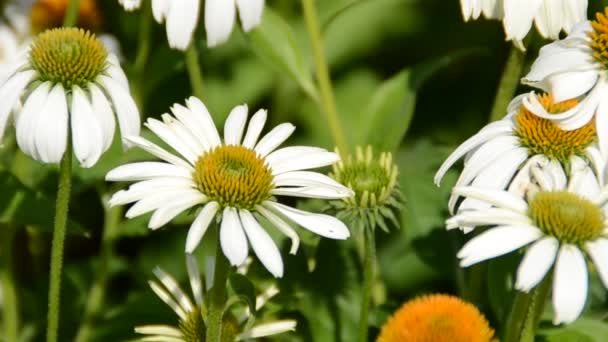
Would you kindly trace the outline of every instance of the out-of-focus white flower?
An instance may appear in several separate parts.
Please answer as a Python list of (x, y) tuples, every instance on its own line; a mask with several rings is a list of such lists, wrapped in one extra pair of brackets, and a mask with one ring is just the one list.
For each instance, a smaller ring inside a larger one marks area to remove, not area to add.
[(465, 21), (478, 18), (482, 13), (485, 18), (502, 20), (507, 40), (512, 40), (517, 47), (524, 50), (522, 42), (534, 23), (538, 31), (544, 38), (557, 39), (561, 31), (569, 32), (575, 24), (586, 19), (588, 0), (461, 0), (461, 8)]
[[(179, 317), (179, 322), (178, 326), (164, 325), (147, 325), (134, 327), (136, 332), (145, 336), (136, 341), (205, 342), (205, 324), (203, 296), (203, 286), (199, 269), (194, 256), (187, 254), (188, 273), (194, 301), (182, 290), (174, 278), (158, 267), (153, 272), (159, 281), (149, 281), (150, 287)], [(223, 314), (223, 332), (222, 341), (238, 341), (259, 338), (283, 333), (295, 330), (296, 320), (280, 320), (249, 326), (245, 324), (250, 315), (249, 310), (240, 315), (235, 315), (230, 310)], [(270, 286), (256, 298), (256, 310), (260, 310), (266, 302), (280, 292), (276, 286)], [(206, 283), (212, 283), (212, 272), (206, 272)]]
[[(261, 23), (265, 0), (205, 0), (205, 26), (207, 37), (207, 43), (209, 47), (214, 47), (228, 40), (233, 29), (236, 18), (237, 8), (244, 32), (248, 32)], [(166, 31), (170, 47), (180, 50), (185, 50), (190, 44), (199, 19), (200, 0), (150, 0), (155, 20), (159, 23), (166, 21)], [(120, 4), (128, 11), (139, 8), (142, 0), (119, 0)]]
[(528, 292), (538, 285), (553, 268), (553, 284), (552, 301), (555, 314), (554, 324), (574, 322), (583, 311), (588, 291), (588, 275), (585, 254), (590, 257), (605, 287), (608, 287), (608, 227), (605, 214), (608, 210), (608, 191), (584, 160), (574, 159), (568, 177), (561, 166), (550, 163), (544, 167), (535, 164), (530, 170), (536, 186), (523, 197), (514, 195), (508, 192), (478, 187), (454, 187), (453, 192), (458, 195), (488, 203), (491, 207), (478, 210), (463, 211), (447, 220), (447, 227), (485, 225), (494, 226), (469, 241), (457, 254), (463, 267), (506, 254), (529, 245), (519, 266), (517, 272), (515, 288), (521, 291)]
[(287, 196), (329, 199), (337, 199), (352, 196), (352, 191), (334, 180), (320, 173), (305, 170), (331, 165), (340, 160), (337, 154), (317, 147), (297, 146), (277, 149), (292, 133), (296, 127), (289, 123), (280, 124), (260, 139), (267, 115), (266, 110), (259, 110), (252, 117), (246, 129), (248, 110), (246, 105), (237, 106), (232, 110), (225, 123), (223, 143), (220, 138), (209, 112), (199, 99), (192, 97), (186, 101), (187, 107), (176, 104), (172, 107), (173, 116), (165, 114), (162, 121), (149, 118), (146, 125), (180, 156), (175, 155), (141, 137), (131, 137), (129, 141), (165, 161), (163, 162), (143, 162), (124, 165), (114, 169), (107, 174), (106, 179), (112, 181), (139, 181), (126, 190), (117, 192), (110, 200), (110, 205), (121, 205), (136, 202), (125, 214), (130, 218), (154, 211), (149, 223), (150, 229), (158, 229), (182, 212), (202, 205), (202, 209), (192, 224), (186, 240), (186, 252), (191, 253), (198, 245), (215, 217), (221, 217), (219, 233), (222, 251), (234, 267), (242, 264), (247, 257), (250, 246), (264, 266), (276, 277), (283, 276), (283, 263), (278, 248), (254, 215), (258, 213), (292, 240), (291, 253), (295, 253), (299, 243), (298, 234), (284, 221), (284, 217), (319, 235), (334, 239), (346, 239), (350, 234), (348, 228), (339, 220), (331, 216), (306, 212), (278, 203), (273, 196)]
[(538, 116), (554, 121), (562, 128), (568, 130), (577, 129), (595, 118), (600, 149), (604, 158), (608, 157), (608, 91), (608, 52), (606, 42), (608, 42), (608, 26), (604, 24), (608, 18), (606, 14), (597, 13), (598, 21), (586, 21), (576, 25), (571, 34), (564, 39), (547, 45), (541, 49), (538, 57), (532, 66), (530, 72), (522, 79), (523, 83), (542, 89), (551, 93), (556, 101), (562, 101), (570, 99), (579, 99), (580, 103), (572, 109), (556, 115), (548, 112), (539, 105), (537, 97), (533, 94), (524, 99), (525, 105)]
[(91, 167), (111, 145), (115, 129), (115, 114), (123, 136), (139, 135), (140, 125), (139, 112), (130, 94), (127, 78), (119, 65), (116, 57), (107, 51), (103, 44), (93, 35), (81, 29), (69, 28), (49, 30), (39, 35), (30, 47), (29, 53), (11, 64), (6, 77), (0, 84), (0, 138), (10, 118), (11, 108), (23, 98), (23, 108), (14, 113), (17, 142), (22, 151), (36, 160), (46, 163), (58, 163), (66, 150), (68, 139), (71, 135), (73, 150), (82, 167)]
[[(522, 95), (513, 100), (509, 106), (507, 117), (489, 124), (459, 146), (446, 160), (435, 175), (435, 182), (438, 186), (447, 171), (457, 161), (465, 155), (464, 168), (455, 186), (464, 186), (469, 185), (496, 190), (506, 190), (521, 197), (528, 189), (530, 183), (529, 168), (536, 163), (562, 165), (567, 165), (583, 159), (590, 160), (597, 174), (603, 179), (605, 161), (601, 156), (596, 143), (596, 128), (593, 122), (573, 131), (564, 131), (551, 121), (534, 115), (521, 103)], [(539, 97), (542, 107), (555, 116), (577, 105), (576, 100), (558, 103), (554, 102), (551, 96), (545, 95)], [(458, 206), (458, 212), (474, 209), (489, 208), (489, 203), (466, 197)], [(453, 193), (449, 201), (449, 209), (452, 214), (456, 211), (456, 206), (460, 197), (457, 193)], [(470, 231), (470, 227), (462, 226), (465, 231)]]

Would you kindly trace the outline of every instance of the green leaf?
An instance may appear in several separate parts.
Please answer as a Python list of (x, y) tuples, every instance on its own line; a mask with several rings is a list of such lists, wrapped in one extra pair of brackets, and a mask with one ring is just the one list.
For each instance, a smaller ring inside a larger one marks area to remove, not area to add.
[(255, 53), (268, 63), (278, 69), (277, 71), (285, 73), (298, 83), (304, 92), (312, 98), (317, 99), (318, 95), (309, 70), (300, 48), (297, 43), (292, 29), (284, 19), (271, 9), (267, 7), (264, 11), (264, 16), (260, 25), (246, 36), (251, 40), (251, 47)]
[(238, 273), (234, 273), (229, 276), (229, 282), (230, 286), (237, 296), (247, 304), (252, 315), (255, 315), (256, 309), (256, 299), (255, 290), (254, 286), (248, 278)]
[[(55, 206), (54, 201), (44, 196), (44, 195), (29, 188), (19, 181), (17, 177), (8, 171), (4, 170), (0, 170), (0, 202), (0, 222), (33, 225), (39, 227), (46, 231), (53, 231), (53, 227), (55, 212)], [(68, 220), (68, 232), (86, 235), (81, 226), (72, 220)]]
[(359, 5), (366, 3), (369, 0), (352, 0), (352, 1), (344, 5), (337, 10), (331, 14), (329, 18), (325, 20), (322, 26), (322, 31), (324, 32), (328, 30), (334, 22), (342, 16), (349, 13), (349, 10), (354, 9)]
[(555, 342), (564, 342), (568, 341), (585, 342), (605, 342), (608, 337), (608, 323), (602, 321), (602, 320), (586, 316), (578, 318), (574, 323), (566, 326), (539, 330), (539, 335), (545, 336), (546, 341)]

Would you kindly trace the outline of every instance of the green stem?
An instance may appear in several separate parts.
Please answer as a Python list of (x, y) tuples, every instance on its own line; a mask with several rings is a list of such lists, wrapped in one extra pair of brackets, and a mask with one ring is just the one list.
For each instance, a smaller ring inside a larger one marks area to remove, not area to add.
[(140, 15), (139, 32), (138, 40), (139, 42), (138, 49), (133, 68), (135, 76), (137, 80), (137, 86), (134, 93), (139, 107), (141, 110), (142, 108), (145, 93), (144, 90), (144, 82), (146, 81), (145, 74), (145, 69), (148, 59), (151, 45), (152, 15), (151, 3), (145, 0), (142, 4), (142, 10)]
[(508, 105), (512, 99), (517, 89), (524, 64), (525, 57), (525, 53), (520, 50), (513, 45), (510, 47), (510, 52), (503, 71), (495, 98), (490, 117), (490, 121), (495, 121), (500, 119), (505, 116)]
[(63, 25), (65, 27), (72, 27), (77, 25), (79, 8), (79, 0), (69, 0), (68, 6), (66, 10), (66, 14), (65, 15)]
[(364, 242), (365, 248), (363, 278), (363, 291), (359, 324), (358, 339), (359, 342), (368, 342), (368, 315), (372, 288), (374, 276), (376, 254), (375, 247), (375, 237), (374, 230), (370, 226), (365, 228)]
[(47, 342), (56, 342), (57, 340), (60, 310), (60, 292), (64, 244), (69, 205), (71, 185), (72, 147), (68, 136), (68, 141), (66, 150), (60, 164), (59, 175), (59, 182), (57, 194), (55, 219), (52, 245), (51, 250), (50, 277), (48, 308)]
[(90, 340), (96, 317), (98, 317), (102, 307), (106, 291), (106, 287), (109, 277), (109, 264), (114, 256), (114, 243), (121, 216), (121, 211), (120, 207), (115, 207), (111, 208), (108, 203), (108, 196), (102, 196), (101, 200), (104, 205), (104, 230), (100, 250), (99, 265), (96, 271), (96, 278), (89, 292), (84, 317), (81, 325), (75, 339), (76, 342), (85, 342)]
[(1, 250), (3, 259), (2, 286), (4, 320), (5, 337), (7, 341), (18, 341), (18, 335), (19, 319), (18, 300), (14, 272), (13, 258), (14, 250), (13, 246), (17, 230), (17, 226), (8, 224), (0, 226), (1, 231), (1, 238), (2, 248)]
[(196, 46), (194, 39), (185, 53), (187, 70), (188, 72), (192, 89), (194, 95), (202, 101), (204, 93), (204, 85), (201, 66), (200, 66), (198, 54)]
[(534, 342), (535, 332), (537, 327), (545, 305), (546, 300), (548, 296), (551, 279), (549, 275), (538, 285), (528, 293), (517, 291), (513, 304), (511, 313), (507, 320), (506, 329), (504, 332), (504, 337), (503, 342)]
[(322, 36), (316, 9), (315, 0), (302, 0), (302, 5), (308, 32), (313, 52), (316, 69), (316, 75), (321, 97), (321, 110), (325, 113), (333, 140), (338, 149), (345, 153), (348, 151), (345, 137), (340, 124), (339, 117), (336, 107), (328, 66), (326, 62)]
[(227, 297), (226, 286), (227, 279), (230, 268), (228, 261), (223, 253), (218, 239), (216, 248), (216, 252), (213, 285), (210, 291), (210, 298), (207, 323), (206, 342), (221, 342), (223, 312)]

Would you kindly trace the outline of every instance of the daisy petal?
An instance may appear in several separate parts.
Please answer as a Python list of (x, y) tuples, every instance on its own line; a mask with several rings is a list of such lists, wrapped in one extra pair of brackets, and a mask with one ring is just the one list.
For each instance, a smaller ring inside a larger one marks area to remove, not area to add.
[(239, 210), (239, 214), (243, 228), (244, 228), (253, 250), (258, 258), (269, 272), (275, 277), (279, 278), (283, 276), (283, 262), (279, 251), (275, 243), (250, 212), (246, 210)]
[(223, 212), (220, 233), (220, 241), (222, 250), (232, 266), (239, 266), (244, 262), (248, 255), (248, 245), (246, 237), (237, 212), (235, 208), (226, 207)]
[(219, 204), (216, 202), (210, 202), (205, 205), (192, 224), (188, 232), (186, 241), (186, 245), (185, 252), (191, 254), (198, 245), (205, 233), (209, 225), (215, 216), (219, 208)]
[(561, 247), (557, 259), (554, 274), (552, 299), (555, 315), (553, 320), (553, 324), (570, 323), (577, 319), (583, 311), (587, 295), (588, 287), (588, 278), (586, 265), (584, 257), (580, 250), (576, 246), (566, 244)]
[(248, 330), (238, 335), (236, 340), (239, 341), (259, 338), (273, 335), (283, 333), (289, 331), (295, 331), (297, 323), (295, 320), (284, 320), (280, 321), (275, 321), (271, 323), (268, 323), (255, 326)]
[(254, 114), (250, 120), (245, 137), (242, 144), (245, 148), (253, 149), (256, 143), (265, 124), (267, 117), (267, 111), (264, 109), (260, 109)]
[(108, 181), (132, 181), (145, 180), (160, 177), (180, 177), (190, 179), (192, 178), (192, 171), (183, 167), (161, 162), (138, 162), (136, 163), (126, 164), (118, 167), (108, 172), (105, 178)]
[(93, 166), (100, 157), (103, 150), (103, 135), (102, 126), (95, 114), (92, 106), (83, 90), (77, 86), (73, 86), (72, 91), (71, 118), (72, 141), (73, 143), (74, 153), (82, 166), (86, 168)]
[[(51, 87), (50, 82), (44, 82), (33, 90), (29, 97), (26, 100), (21, 112), (16, 117), (15, 121), (17, 142), (20, 149), (26, 154), (39, 161), (40, 158), (37, 151), (35, 141), (35, 130), (39, 120), (39, 115), (43, 110), (47, 100)], [(0, 89), (0, 96), (2, 92)]]
[(242, 26), (244, 31), (248, 32), (252, 29), (260, 24), (262, 17), (264, 6), (265, 0), (236, 0), (236, 4), (239, 11), (239, 16), (241, 20)]
[(604, 238), (600, 238), (596, 240), (588, 242), (585, 244), (587, 252), (588, 252), (597, 270), (604, 287), (608, 288), (608, 239)]
[(233, 108), (225, 122), (224, 131), (224, 143), (227, 145), (240, 145), (246, 122), (248, 111), (247, 105), (240, 105)]
[(265, 201), (262, 205), (269, 209), (277, 211), (291, 220), (314, 233), (327, 238), (342, 240), (348, 238), (350, 234), (349, 230), (343, 222), (332, 216), (321, 214), (316, 214), (303, 211), (275, 202), (269, 201)]
[[(34, 76), (34, 71), (26, 71), (16, 74), (0, 87), (0, 105), (0, 138), (2, 138), (11, 110), (27, 85)], [(30, 97), (34, 94), (32, 93)]]
[(210, 48), (216, 46), (228, 40), (233, 28), (236, 14), (235, 0), (205, 0), (205, 9), (204, 13), (205, 27), (207, 35), (207, 44)]
[[(46, 102), (39, 115), (34, 139), (39, 160), (45, 163), (59, 163), (66, 151), (68, 135), (68, 105), (64, 89), (59, 83), (51, 89)], [(93, 164), (83, 164), (82, 167), (87, 167)], [(76, 151), (76, 145), (73, 150)], [(99, 155), (101, 154), (101, 150), (99, 150)], [(95, 139), (94, 135), (91, 140)]]
[(169, 10), (166, 17), (166, 29), (169, 45), (172, 48), (182, 50), (186, 50), (191, 41), (199, 15), (199, 9), (200, 5), (199, 0), (181, 0), (177, 1), (170, 1)]
[(553, 237), (546, 237), (531, 245), (526, 252), (517, 270), (516, 283), (515, 288), (524, 292), (529, 292), (532, 288), (536, 287), (545, 276), (552, 266), (555, 260), (559, 246), (558, 240)]
[(254, 148), (257, 153), (263, 157), (267, 155), (275, 149), (280, 145), (294, 132), (295, 128), (296, 127), (289, 123), (283, 123), (275, 127), (260, 140)]

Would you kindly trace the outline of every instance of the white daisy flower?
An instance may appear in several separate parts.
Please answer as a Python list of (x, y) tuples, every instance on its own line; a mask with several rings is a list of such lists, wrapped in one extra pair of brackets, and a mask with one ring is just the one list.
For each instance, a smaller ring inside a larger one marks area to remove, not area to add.
[(576, 129), (586, 124), (595, 117), (600, 148), (604, 156), (608, 156), (608, 101), (605, 96), (608, 89), (608, 55), (606, 51), (608, 36), (608, 8), (606, 14), (598, 13), (596, 21), (586, 21), (576, 25), (571, 34), (564, 39), (544, 46), (541, 50), (529, 73), (522, 79), (522, 83), (550, 92), (557, 101), (582, 98), (577, 106), (559, 115), (551, 115), (540, 107), (534, 93), (525, 99), (526, 106), (537, 115), (554, 121), (564, 129), (569, 130)]
[[(186, 342), (205, 342), (205, 324), (203, 296), (203, 287), (200, 272), (193, 256), (187, 255), (187, 267), (191, 289), (194, 297), (194, 301), (180, 288), (176, 280), (160, 268), (155, 268), (154, 273), (159, 281), (149, 281), (150, 287), (179, 317), (179, 326), (161, 325), (148, 325), (135, 327), (135, 332), (146, 336), (135, 341)], [(222, 341), (238, 341), (265, 337), (295, 330), (296, 320), (282, 320), (259, 324), (249, 327), (246, 322), (251, 314), (247, 311), (240, 315), (236, 315), (229, 310), (223, 314)], [(260, 310), (266, 302), (280, 292), (276, 286), (271, 286), (256, 298), (256, 310)], [(212, 272), (206, 272), (207, 283), (212, 283)]]
[[(511, 193), (521, 196), (525, 193), (530, 182), (528, 169), (536, 162), (569, 165), (573, 159), (582, 157), (590, 160), (597, 173), (602, 176), (605, 163), (595, 142), (596, 130), (594, 123), (590, 123), (574, 131), (564, 131), (551, 121), (532, 114), (521, 102), (522, 95), (512, 101), (508, 108), (508, 113), (505, 118), (488, 124), (475, 135), (464, 142), (450, 155), (436, 173), (434, 181), (439, 186), (441, 180), (450, 167), (464, 156), (464, 168), (457, 181), (456, 186), (470, 185), (496, 190), (508, 189)], [(577, 105), (577, 100), (555, 103), (550, 95), (544, 95), (537, 98), (548, 113), (561, 113)], [(458, 211), (487, 208), (490, 204), (467, 197), (458, 207)], [(454, 192), (449, 201), (449, 212), (454, 214), (460, 196)], [(463, 227), (466, 232), (470, 231), (470, 227)]]
[(481, 15), (489, 19), (497, 19), (502, 20), (507, 40), (512, 41), (520, 50), (525, 50), (522, 41), (528, 33), (534, 23), (539, 33), (544, 37), (550, 39), (558, 39), (560, 31), (569, 32), (576, 23), (586, 19), (588, 0), (461, 0), (461, 7), (464, 20), (477, 19)]
[[(265, 0), (205, 0), (205, 25), (208, 46), (213, 47), (227, 41), (232, 31), (236, 18), (237, 7), (244, 32), (248, 32), (260, 24), (263, 12)], [(151, 0), (153, 13), (157, 22), (161, 23), (166, 20), (166, 29), (170, 47), (184, 51), (190, 44), (199, 19), (200, 0)], [(126, 10), (133, 10), (139, 8), (142, 0), (118, 0)]]
[(515, 289), (528, 292), (539, 284), (553, 267), (552, 301), (555, 314), (554, 324), (574, 322), (583, 310), (588, 292), (588, 276), (585, 254), (590, 257), (605, 287), (608, 287), (608, 222), (605, 215), (608, 211), (608, 191), (598, 179), (594, 172), (583, 159), (576, 157), (572, 159), (569, 179), (562, 167), (555, 164), (535, 165), (530, 169), (535, 185), (523, 198), (504, 191), (478, 187), (454, 187), (453, 193), (488, 203), (491, 207), (486, 209), (465, 211), (447, 220), (448, 227), (485, 225), (494, 226), (471, 240), (457, 253), (463, 267), (506, 254), (529, 245), (517, 270)]
[(116, 113), (122, 136), (139, 135), (140, 121), (138, 110), (130, 95), (128, 81), (115, 56), (108, 52), (94, 35), (81, 29), (71, 28), (61, 28), (46, 31), (38, 36), (31, 46), (27, 57), (22, 58), (11, 65), (7, 78), (0, 83), (0, 130), (0, 138), (11, 116), (11, 109), (20, 99), (23, 103), (23, 108), (14, 114), (17, 142), (24, 153), (39, 161), (46, 163), (58, 163), (66, 150), (68, 137), (72, 137), (72, 144), (75, 155), (83, 167), (91, 167), (110, 146), (114, 136)]
[(106, 179), (112, 181), (139, 181), (126, 190), (117, 192), (110, 200), (111, 206), (137, 202), (125, 214), (130, 218), (154, 211), (148, 227), (157, 230), (183, 211), (202, 206), (188, 233), (185, 252), (191, 253), (198, 245), (214, 217), (221, 217), (220, 236), (222, 250), (232, 265), (238, 266), (246, 260), (249, 245), (266, 268), (277, 278), (283, 275), (283, 263), (278, 249), (268, 234), (252, 213), (262, 215), (279, 230), (290, 238), (292, 243), (291, 253), (295, 253), (299, 243), (298, 234), (283, 220), (286, 218), (319, 235), (334, 239), (345, 239), (350, 235), (347, 227), (336, 218), (326, 215), (309, 213), (278, 203), (273, 196), (289, 196), (328, 199), (344, 198), (353, 195), (351, 190), (322, 174), (305, 170), (331, 165), (339, 160), (338, 154), (316, 147), (296, 146), (274, 150), (291, 135), (295, 128), (288, 122), (276, 127), (258, 141), (261, 132), (266, 121), (267, 112), (261, 109), (253, 115), (245, 132), (248, 109), (246, 105), (237, 106), (232, 110), (225, 123), (223, 143), (206, 108), (197, 98), (192, 97), (186, 101), (187, 107), (176, 104), (172, 107), (173, 116), (166, 114), (162, 116), (163, 121), (148, 119), (146, 125), (180, 155), (175, 155), (141, 137), (130, 137), (129, 141), (165, 161), (163, 162), (139, 162), (118, 167), (107, 174)]

